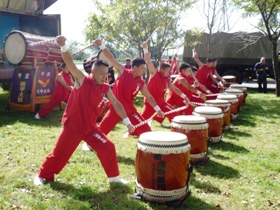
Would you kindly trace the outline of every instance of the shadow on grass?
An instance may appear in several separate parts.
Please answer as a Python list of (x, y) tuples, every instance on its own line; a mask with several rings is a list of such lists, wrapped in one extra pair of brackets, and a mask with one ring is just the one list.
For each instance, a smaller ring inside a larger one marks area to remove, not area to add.
[(214, 150), (215, 149), (226, 151), (229, 151), (239, 153), (246, 153), (251, 152), (245, 148), (234, 144), (230, 142), (220, 141), (219, 143), (215, 144), (210, 144), (209, 147)]
[(210, 157), (205, 166), (196, 166), (193, 168), (202, 174), (200, 175), (208, 175), (217, 177), (223, 179), (229, 179), (238, 177), (240, 176), (239, 171), (232, 168), (221, 164), (211, 159), (211, 157)]
[[(128, 207), (124, 209), (137, 209), (141, 210), (147, 209), (147, 205), (149, 205), (151, 209), (158, 210), (169, 209), (173, 209), (172, 207), (168, 207), (164, 204), (154, 203), (146, 201), (139, 201), (141, 200), (130, 198), (134, 193), (131, 187), (127, 185), (115, 184), (111, 184), (109, 190), (105, 192), (97, 192), (90, 187), (84, 186), (77, 188), (72, 185), (56, 182), (51, 182), (50, 185), (52, 189), (57, 191), (61, 193), (65, 196), (80, 201), (89, 203), (91, 209), (116, 209), (120, 206), (124, 207)], [(176, 209), (210, 209), (208, 210), (216, 209), (215, 207), (193, 196), (189, 195), (181, 205), (180, 207), (176, 207)], [(71, 209), (71, 206), (68, 207)]]
[(134, 167), (135, 163), (135, 159), (130, 158), (118, 155), (117, 154), (118, 161), (119, 163), (123, 163), (127, 165), (133, 165)]
[(220, 194), (221, 192), (222, 191), (218, 188), (214, 186), (209, 182), (211, 181), (208, 181), (202, 178), (197, 177), (197, 175), (193, 173), (191, 176), (191, 180), (190, 181), (191, 185), (195, 186), (197, 188), (197, 192), (200, 193), (200, 192), (207, 193), (211, 193)]

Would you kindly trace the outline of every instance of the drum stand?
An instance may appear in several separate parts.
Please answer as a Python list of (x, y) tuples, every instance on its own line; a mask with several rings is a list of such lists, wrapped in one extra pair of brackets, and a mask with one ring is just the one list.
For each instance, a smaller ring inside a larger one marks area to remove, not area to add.
[(159, 201), (154, 200), (150, 200), (146, 198), (145, 197), (145, 193), (137, 193), (139, 192), (134, 193), (131, 197), (135, 199), (142, 200), (140, 201), (148, 202), (156, 204), (165, 205), (171, 207), (179, 207), (191, 193), (191, 190), (189, 186), (190, 182), (190, 175), (193, 170), (193, 167), (190, 163), (188, 170), (188, 176), (186, 182), (188, 185), (186, 190), (186, 194), (183, 196), (177, 199), (169, 201), (165, 201), (157, 200)]

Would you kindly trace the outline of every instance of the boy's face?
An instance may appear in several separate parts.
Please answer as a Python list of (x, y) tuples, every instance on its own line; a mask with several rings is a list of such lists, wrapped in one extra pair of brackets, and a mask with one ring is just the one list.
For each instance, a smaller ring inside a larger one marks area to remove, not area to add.
[(96, 67), (96, 68), (92, 70), (92, 73), (93, 77), (98, 85), (105, 84), (103, 83), (107, 82), (108, 71), (108, 67), (102, 65), (98, 67)]

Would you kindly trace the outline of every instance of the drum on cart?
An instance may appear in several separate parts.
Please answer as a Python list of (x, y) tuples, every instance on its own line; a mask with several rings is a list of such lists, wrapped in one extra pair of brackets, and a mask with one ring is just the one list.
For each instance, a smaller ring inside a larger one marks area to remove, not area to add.
[[(4, 47), (4, 53), (6, 58), (10, 63), (15, 65), (19, 64), (24, 65), (29, 65), (34, 63), (36, 58), (37, 64), (50, 65), (54, 65), (55, 63), (60, 64), (64, 62), (62, 58), (61, 53), (60, 46), (55, 43), (54, 38), (50, 37), (45, 37), (32, 34), (16, 30), (14, 30), (8, 34), (5, 40)], [(35, 44), (39, 42), (41, 44)]]
[(208, 138), (208, 125), (205, 117), (196, 116), (192, 115), (182, 115), (174, 117), (171, 123), (171, 131), (176, 132), (182, 133), (186, 135), (191, 146), (190, 153), (190, 158), (191, 162), (195, 162), (203, 160), (207, 154), (207, 150), (208, 144), (207, 146)]
[(223, 100), (227, 100), (231, 105), (231, 120), (235, 120), (237, 118), (239, 110), (239, 103), (238, 99), (236, 95), (224, 94), (219, 94), (217, 97), (217, 99)]
[(216, 143), (220, 141), (222, 137), (223, 119), (223, 113), (221, 109), (216, 107), (204, 106), (199, 106), (201, 107), (196, 107), (194, 110), (193, 115), (204, 117), (205, 117), (209, 126), (208, 129), (208, 138), (210, 142)]
[(231, 112), (231, 105), (227, 100), (223, 100), (218, 99), (214, 100), (208, 100), (205, 102), (206, 106), (210, 106), (215, 107), (222, 109), (224, 115), (223, 120), (223, 130), (229, 130), (230, 128)]
[(156, 132), (147, 132), (140, 135), (137, 146), (136, 163), (135, 169), (136, 175), (136, 192), (143, 197), (144, 200), (159, 202), (163, 202), (171, 201), (182, 198), (188, 193), (190, 172), (188, 170), (190, 162), (190, 145), (186, 135), (180, 133), (174, 132), (154, 131)]

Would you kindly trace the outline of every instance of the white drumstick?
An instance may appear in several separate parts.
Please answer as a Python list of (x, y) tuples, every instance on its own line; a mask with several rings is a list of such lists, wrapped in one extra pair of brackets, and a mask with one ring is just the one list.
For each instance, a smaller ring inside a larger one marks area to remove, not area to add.
[(54, 37), (53, 39), (50, 39), (42, 41), (29, 43), (28, 45), (31, 47), (42, 45), (46, 44), (47, 43), (55, 42), (56, 41)]
[(72, 54), (72, 56), (74, 56), (78, 54), (88, 48), (96, 44), (92, 43), (86, 46), (80, 50)]
[(149, 37), (146, 41), (146, 43), (150, 40), (155, 32), (156, 32), (157, 28), (156, 28)]

